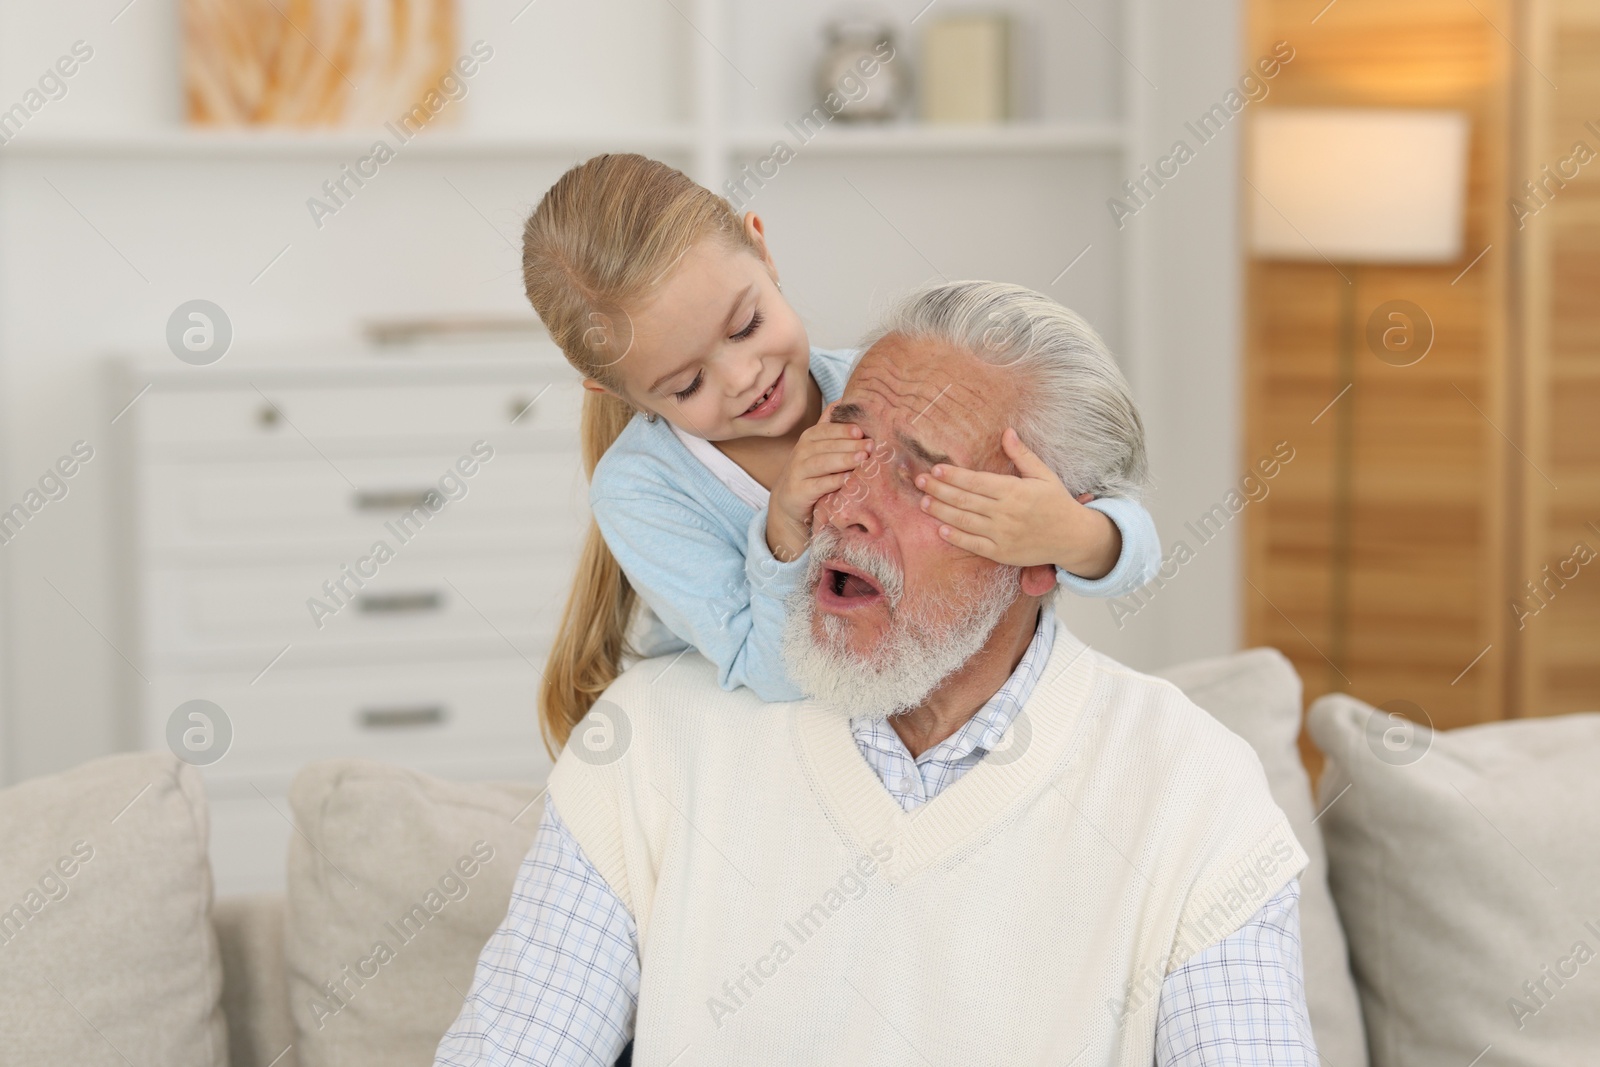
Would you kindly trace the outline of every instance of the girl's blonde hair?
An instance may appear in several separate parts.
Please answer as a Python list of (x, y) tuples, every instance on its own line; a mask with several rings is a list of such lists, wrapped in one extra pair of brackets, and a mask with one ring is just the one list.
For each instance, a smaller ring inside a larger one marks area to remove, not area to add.
[[(554, 341), (581, 374), (621, 392), (615, 368), (631, 346), (632, 332), (627, 310), (651, 292), (695, 243), (716, 236), (730, 248), (757, 251), (739, 216), (727, 202), (671, 166), (636, 154), (602, 154), (569, 169), (547, 192), (524, 226), (523, 271), (526, 295)], [(625, 637), (638, 598), (592, 519), (575, 577), (541, 684), (539, 707), (542, 736), (554, 757), (577, 723), (620, 672), (624, 656), (634, 654)], [(598, 462), (633, 417), (632, 405), (612, 393), (584, 391), (580, 436), (585, 475), (591, 479)]]

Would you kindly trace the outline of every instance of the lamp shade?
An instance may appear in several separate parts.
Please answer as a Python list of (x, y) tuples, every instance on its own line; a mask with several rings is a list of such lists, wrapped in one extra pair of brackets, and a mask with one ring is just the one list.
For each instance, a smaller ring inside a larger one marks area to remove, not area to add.
[(1247, 171), (1251, 185), (1251, 247), (1262, 258), (1373, 262), (1447, 263), (1461, 257), (1469, 123), (1466, 114), (1452, 111), (1268, 108), (1254, 114)]

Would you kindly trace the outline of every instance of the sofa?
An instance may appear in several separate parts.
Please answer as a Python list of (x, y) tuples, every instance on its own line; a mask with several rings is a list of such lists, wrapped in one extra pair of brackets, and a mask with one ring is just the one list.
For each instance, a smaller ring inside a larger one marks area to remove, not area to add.
[[(515, 874), (539, 824), (540, 783), (458, 783), (361, 759), (310, 763), (294, 780), (284, 818), (293, 820), (285, 893), (214, 899), (207, 857), (207, 803), (199, 772), (168, 753), (123, 753), (10, 787), (0, 800), (0, 1066), (51, 1064), (186, 1067), (333, 1067), (426, 1065), (467, 992), (479, 950), (506, 910)], [(1574, 1067), (1600, 1057), (1600, 730), (1600, 713), (1500, 722), (1435, 733), (1341, 694), (1318, 699), (1307, 718), (1311, 739), (1327, 757), (1315, 799), (1299, 757), (1302, 687), (1290, 664), (1276, 650), (1256, 649), (1160, 672), (1203, 708), (1250, 742), (1312, 863), (1302, 878), (1301, 919), (1307, 1001), (1322, 1060), (1327, 1067)]]

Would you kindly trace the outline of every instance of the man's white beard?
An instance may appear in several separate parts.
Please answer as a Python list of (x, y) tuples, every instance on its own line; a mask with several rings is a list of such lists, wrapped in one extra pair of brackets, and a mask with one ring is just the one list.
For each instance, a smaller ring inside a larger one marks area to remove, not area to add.
[[(1020, 594), (1020, 567), (999, 566), (990, 577), (970, 582), (941, 599), (926, 595), (911, 610), (899, 610), (904, 596), (904, 576), (888, 561), (868, 552), (865, 546), (843, 542), (833, 527), (823, 526), (812, 535), (810, 560), (805, 580), (787, 599), (782, 651), (790, 677), (802, 691), (853, 716), (881, 719), (920, 706), (928, 695), (984, 646), (1008, 608)], [(821, 614), (823, 638), (814, 638), (815, 590), (827, 558), (835, 558), (872, 576), (882, 586), (889, 613), (889, 627), (870, 659), (856, 654), (846, 644), (851, 624), (838, 616)]]

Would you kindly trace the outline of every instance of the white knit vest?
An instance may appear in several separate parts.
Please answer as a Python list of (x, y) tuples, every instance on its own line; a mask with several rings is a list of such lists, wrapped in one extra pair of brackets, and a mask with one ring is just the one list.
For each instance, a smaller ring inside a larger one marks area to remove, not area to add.
[(1043, 676), (998, 746), (964, 777), (911, 814), (899, 807), (856, 749), (845, 712), (812, 700), (765, 705), (748, 690), (720, 690), (714, 666), (695, 653), (640, 662), (617, 680), (573, 735), (549, 780), (552, 801), (586, 854), (637, 921), (642, 971), (633, 1062), (640, 1067), (704, 1065), (1044, 1065), (1150, 1067), (1160, 981), (1188, 957), (1234, 932), (1308, 863), (1249, 746), (1166, 682), (1125, 669), (1059, 627)]

